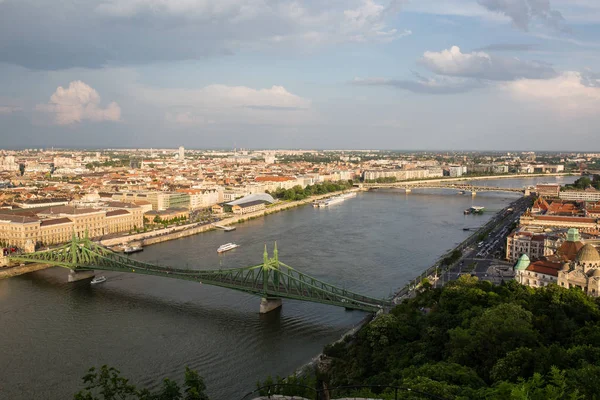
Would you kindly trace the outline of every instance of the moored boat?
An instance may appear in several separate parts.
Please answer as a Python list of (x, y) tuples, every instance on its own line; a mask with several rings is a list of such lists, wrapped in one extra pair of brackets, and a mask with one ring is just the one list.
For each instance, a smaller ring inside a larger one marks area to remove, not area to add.
[(143, 251), (143, 247), (139, 246), (128, 246), (124, 248), (123, 252), (126, 254), (130, 254)]

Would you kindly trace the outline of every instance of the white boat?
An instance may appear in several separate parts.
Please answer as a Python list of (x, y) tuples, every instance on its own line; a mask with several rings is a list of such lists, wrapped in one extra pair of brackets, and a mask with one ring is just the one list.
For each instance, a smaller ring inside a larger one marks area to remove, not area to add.
[(106, 281), (106, 277), (104, 276), (97, 276), (99, 277), (94, 277), (91, 282), (91, 284), (97, 284), (102, 283)]
[(347, 192), (349, 193), (342, 194), (341, 197), (344, 197), (342, 198), (347, 199), (352, 198), (357, 196), (357, 193), (355, 192)]
[(124, 248), (123, 252), (126, 254), (130, 254), (143, 251), (143, 247), (139, 246), (128, 246)]
[(325, 200), (319, 204), (319, 207), (322, 208), (337, 204), (342, 202), (346, 199), (340, 196), (336, 196)]
[(222, 253), (233, 249), (238, 247), (240, 246), (234, 243), (226, 243), (228, 244), (221, 245), (217, 250), (218, 253)]

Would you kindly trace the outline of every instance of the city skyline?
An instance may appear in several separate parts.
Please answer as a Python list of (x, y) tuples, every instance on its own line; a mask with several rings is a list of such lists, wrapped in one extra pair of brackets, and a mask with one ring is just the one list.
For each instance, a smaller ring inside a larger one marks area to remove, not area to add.
[(368, 0), (319, 2), (309, 1), (219, 1), (111, 0), (62, 2), (60, 7), (47, 0), (0, 0), (0, 95), (0, 127), (4, 148), (117, 148), (184, 147), (192, 149), (257, 148), (356, 148), (423, 151), (446, 150), (501, 151), (508, 148), (542, 151), (578, 151), (593, 146), (600, 117), (594, 112), (600, 107), (600, 56), (600, 3), (590, 0), (522, 0), (382, 1)]

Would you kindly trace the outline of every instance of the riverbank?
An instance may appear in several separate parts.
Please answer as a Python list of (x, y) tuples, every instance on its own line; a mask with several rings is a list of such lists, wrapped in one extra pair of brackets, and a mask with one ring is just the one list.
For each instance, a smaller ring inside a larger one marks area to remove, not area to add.
[[(467, 247), (476, 243), (481, 235), (485, 235), (505, 221), (509, 217), (508, 210), (517, 206), (520, 202), (524, 201), (524, 198), (519, 198), (510, 203), (509, 205), (496, 213), (496, 215), (485, 224), (451, 250), (440, 256), (438, 260), (430, 267), (417, 277), (409, 282), (396, 293), (393, 298), (394, 304), (398, 304), (402, 299), (414, 295), (414, 291), (419, 288), (421, 282), (425, 279), (433, 280), (435, 275), (440, 275), (452, 271), (464, 256), (463, 252)], [(450, 265), (443, 266), (441, 261), (457, 250), (461, 251), (461, 258)]]
[[(192, 224), (189, 226), (180, 226), (136, 234), (117, 237), (99, 241), (100, 244), (107, 247), (117, 246), (126, 243), (134, 244), (145, 246), (164, 242), (198, 234), (216, 229), (212, 224)], [(319, 200), (339, 194), (341, 192), (332, 192), (326, 194), (314, 196), (301, 200), (295, 201), (275, 203), (262, 210), (246, 214), (233, 216), (217, 221), (216, 223), (223, 226), (238, 224), (251, 220), (263, 217), (267, 215), (280, 212), (301, 206), (306, 205)], [(349, 192), (358, 192), (359, 188), (353, 188), (346, 191)]]
[(0, 280), (17, 276), (45, 269), (52, 267), (52, 265), (46, 264), (41, 264), (36, 263), (32, 264), (29, 264), (21, 266), (9, 267), (0, 268)]

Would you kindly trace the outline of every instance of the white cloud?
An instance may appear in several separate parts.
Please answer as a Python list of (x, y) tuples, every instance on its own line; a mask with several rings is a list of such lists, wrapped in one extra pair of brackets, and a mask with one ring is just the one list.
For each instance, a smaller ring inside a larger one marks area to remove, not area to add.
[(36, 106), (36, 110), (52, 114), (54, 123), (60, 125), (67, 125), (86, 120), (97, 122), (102, 121), (120, 121), (121, 110), (117, 103), (112, 102), (103, 109), (100, 105), (100, 97), (96, 90), (81, 81), (72, 81), (66, 89), (61, 86), (58, 87), (47, 104), (41, 104)]
[(180, 89), (158, 88), (140, 86), (133, 88), (135, 97), (156, 107), (167, 110), (165, 116), (166, 122), (187, 125), (197, 125), (235, 122), (284, 124), (291, 121), (300, 121), (308, 116), (311, 106), (311, 101), (291, 93), (283, 87), (275, 85), (270, 88), (256, 89), (244, 86), (230, 86), (218, 84), (213, 84), (199, 89)]
[(578, 72), (568, 71), (552, 79), (546, 80), (532, 80), (526, 79), (512, 82), (505, 84), (505, 88), (516, 100), (527, 102), (537, 106), (548, 107), (563, 116), (567, 116), (571, 117), (575, 116), (596, 114), (600, 108), (600, 87), (598, 87), (586, 84), (585, 76)]
[(517, 58), (505, 58), (483, 52), (462, 53), (458, 46), (454, 46), (449, 49), (444, 50), (440, 52), (425, 52), (421, 60), (421, 64), (437, 74), (443, 75), (476, 78), (480, 79), (504, 81), (522, 78), (537, 79), (546, 79), (556, 75), (554, 69), (549, 65), (533, 61), (523, 61)]

